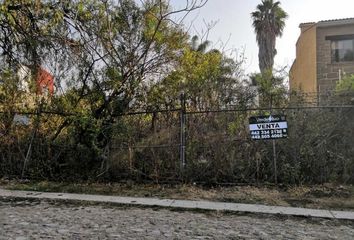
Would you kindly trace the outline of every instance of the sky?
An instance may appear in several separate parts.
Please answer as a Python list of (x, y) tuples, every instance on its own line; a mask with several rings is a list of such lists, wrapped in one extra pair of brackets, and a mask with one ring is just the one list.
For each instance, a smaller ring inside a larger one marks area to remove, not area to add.
[[(215, 26), (209, 31), (208, 40), (212, 41), (217, 48), (221, 43), (226, 44), (225, 50), (233, 49), (244, 50), (246, 61), (244, 65), (246, 73), (250, 73), (259, 71), (258, 64), (258, 47), (256, 43), (256, 37), (252, 25), (250, 14), (262, 0), (208, 0), (207, 4), (202, 8), (194, 12), (187, 17), (184, 24), (189, 27), (191, 22), (194, 26), (189, 29), (192, 35), (197, 34), (201, 35), (207, 28), (205, 24), (216, 22)], [(354, 17), (354, 0), (280, 0), (282, 8), (287, 12), (289, 16), (286, 21), (286, 25), (282, 37), (277, 39), (276, 49), (277, 53), (275, 60), (275, 67), (280, 68), (291, 65), (295, 57), (295, 45), (300, 33), (299, 24), (305, 22), (315, 22), (323, 20)], [(186, 0), (170, 0), (171, 5), (176, 9), (185, 6)]]

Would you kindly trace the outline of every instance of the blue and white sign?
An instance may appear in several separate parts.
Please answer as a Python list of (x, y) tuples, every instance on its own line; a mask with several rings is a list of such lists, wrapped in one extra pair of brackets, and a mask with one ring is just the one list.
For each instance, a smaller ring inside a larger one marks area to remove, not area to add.
[(251, 137), (251, 139), (256, 140), (261, 140), (276, 139), (287, 138), (288, 136), (287, 128), (288, 128), (287, 122), (286, 120), (286, 116), (282, 115), (274, 115), (270, 116), (260, 116), (250, 117), (249, 120), (249, 126)]

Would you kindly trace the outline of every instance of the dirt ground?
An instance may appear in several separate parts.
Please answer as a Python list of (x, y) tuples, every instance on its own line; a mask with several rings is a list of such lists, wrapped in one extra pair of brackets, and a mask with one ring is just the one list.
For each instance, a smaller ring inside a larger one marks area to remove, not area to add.
[(62, 183), (42, 181), (43, 182), (29, 182), (11, 181), (2, 179), (0, 182), (0, 187), (8, 189), (56, 192), (81, 193), (92, 194), (113, 195), (139, 197), (151, 197), (177, 199), (200, 200), (218, 201), (227, 202), (261, 204), (268, 205), (301, 207), (321, 209), (349, 210), (354, 209), (354, 187), (351, 185), (342, 185), (328, 184), (312, 186), (284, 186), (280, 187), (268, 186), (256, 186), (206, 187), (195, 185), (162, 185), (156, 184), (112, 183), (108, 184), (98, 183)]

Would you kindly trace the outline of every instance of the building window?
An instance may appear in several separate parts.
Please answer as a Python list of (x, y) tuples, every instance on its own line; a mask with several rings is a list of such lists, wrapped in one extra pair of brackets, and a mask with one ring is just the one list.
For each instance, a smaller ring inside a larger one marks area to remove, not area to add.
[(332, 40), (331, 43), (331, 50), (332, 62), (345, 62), (354, 61), (354, 39), (346, 39), (342, 40)]

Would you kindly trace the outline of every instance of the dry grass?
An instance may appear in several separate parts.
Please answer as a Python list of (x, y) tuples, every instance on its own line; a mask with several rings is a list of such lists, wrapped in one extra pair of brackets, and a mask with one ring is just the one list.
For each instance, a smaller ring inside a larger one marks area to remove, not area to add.
[(117, 195), (121, 196), (165, 198), (178, 199), (201, 200), (259, 204), (282, 206), (289, 206), (313, 208), (332, 209), (342, 210), (345, 209), (354, 209), (354, 187), (350, 185), (343, 186), (331, 184), (312, 186), (294, 186), (286, 188), (242, 186), (205, 188), (200, 186), (192, 185), (165, 185), (143, 184), (137, 184), (129, 183), (125, 184), (113, 183), (109, 184), (95, 183), (60, 183), (43, 181), (41, 182), (26, 182), (10, 181), (0, 180), (0, 186), (7, 189), (26, 190), (54, 192), (82, 193), (89, 194)]

